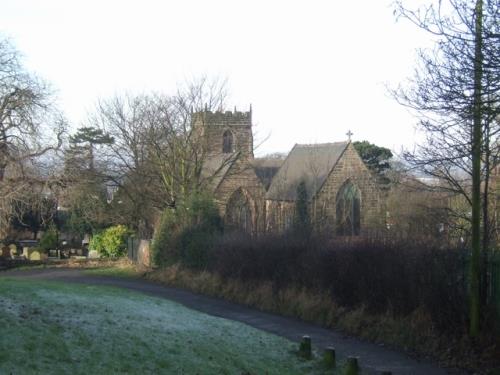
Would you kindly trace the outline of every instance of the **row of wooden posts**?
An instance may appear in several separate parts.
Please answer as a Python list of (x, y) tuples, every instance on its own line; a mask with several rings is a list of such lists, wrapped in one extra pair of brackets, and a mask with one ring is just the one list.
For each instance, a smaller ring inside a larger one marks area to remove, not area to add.
[[(358, 357), (349, 356), (351, 357), (348, 357), (343, 369), (343, 375), (360, 375), (360, 368), (359, 361)], [(329, 346), (324, 350), (323, 357), (323, 363), (327, 369), (335, 369), (337, 365), (336, 361), (336, 357), (335, 348)], [(308, 359), (312, 359), (312, 345), (310, 336), (304, 335), (300, 343), (299, 350), (299, 355), (303, 358)], [(393, 374), (389, 371), (383, 371), (379, 374), (384, 375), (390, 375)]]

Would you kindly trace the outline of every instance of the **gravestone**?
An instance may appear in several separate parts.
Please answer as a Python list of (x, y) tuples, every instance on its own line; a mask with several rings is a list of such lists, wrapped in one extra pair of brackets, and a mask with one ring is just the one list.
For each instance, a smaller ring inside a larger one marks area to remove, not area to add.
[(32, 250), (34, 251), (30, 251), (29, 255), (29, 259), (33, 261), (38, 261), (42, 260), (42, 255), (39, 250)]
[(10, 255), (12, 258), (16, 256), (17, 254), (17, 246), (15, 244), (11, 244), (8, 246)]

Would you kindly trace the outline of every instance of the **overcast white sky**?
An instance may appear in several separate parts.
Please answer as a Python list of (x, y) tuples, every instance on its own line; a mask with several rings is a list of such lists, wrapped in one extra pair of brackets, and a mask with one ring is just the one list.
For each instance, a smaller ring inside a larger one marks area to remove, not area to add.
[(415, 49), (429, 44), (426, 36), (406, 22), (395, 22), (390, 0), (325, 1), (317, 0), (301, 1), (171, 0), (156, 1), (92, 0), (79, 1), (63, 0), (3, 0), (0, 15), (0, 33), (10, 37), (25, 57), (25, 64), (51, 83), (57, 91), (62, 108), (76, 129), (98, 98), (104, 98), (122, 92), (173, 91), (177, 83), (202, 75), (228, 77), (231, 108), (246, 109), (252, 103), (257, 141), (270, 137), (257, 151), (258, 155), (274, 152), (287, 152), (296, 143), (331, 142), (345, 140), (347, 130), (353, 130), (353, 140), (366, 140), (399, 151), (402, 144), (409, 147), (413, 144), (415, 119), (389, 97), (385, 85), (396, 85), (410, 75), (415, 64)]

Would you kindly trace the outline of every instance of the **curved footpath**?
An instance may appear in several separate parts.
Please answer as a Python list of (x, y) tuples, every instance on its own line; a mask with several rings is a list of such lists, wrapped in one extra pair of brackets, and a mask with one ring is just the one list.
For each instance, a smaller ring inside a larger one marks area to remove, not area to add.
[(455, 370), (445, 370), (429, 362), (422, 362), (411, 358), (403, 353), (350, 337), (346, 337), (342, 333), (298, 320), (260, 311), (241, 305), (216, 298), (197, 294), (186, 290), (170, 287), (139, 279), (131, 279), (102, 276), (92, 276), (84, 273), (79, 269), (36, 269), (32, 270), (10, 271), (0, 275), (9, 277), (51, 280), (88, 284), (120, 287), (175, 301), (187, 307), (207, 314), (241, 322), (258, 329), (284, 337), (292, 341), (298, 342), (302, 336), (307, 334), (312, 337), (313, 348), (320, 350), (328, 346), (333, 346), (339, 359), (349, 356), (358, 356), (363, 373), (380, 373), (380, 371), (390, 371), (394, 374), (420, 374), (424, 375), (453, 373), (458, 374), (462, 372)]

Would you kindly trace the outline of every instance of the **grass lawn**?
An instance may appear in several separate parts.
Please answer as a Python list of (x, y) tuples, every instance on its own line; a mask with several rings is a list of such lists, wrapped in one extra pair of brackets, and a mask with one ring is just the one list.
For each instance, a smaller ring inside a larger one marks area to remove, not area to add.
[(108, 374), (121, 373), (168, 374), (318, 374), (323, 372), (318, 361), (303, 362), (292, 353), (297, 345), (284, 339), (235, 322), (202, 314), (169, 301), (111, 287), (76, 285), (53, 282), (18, 280), (0, 277), (0, 374)]

